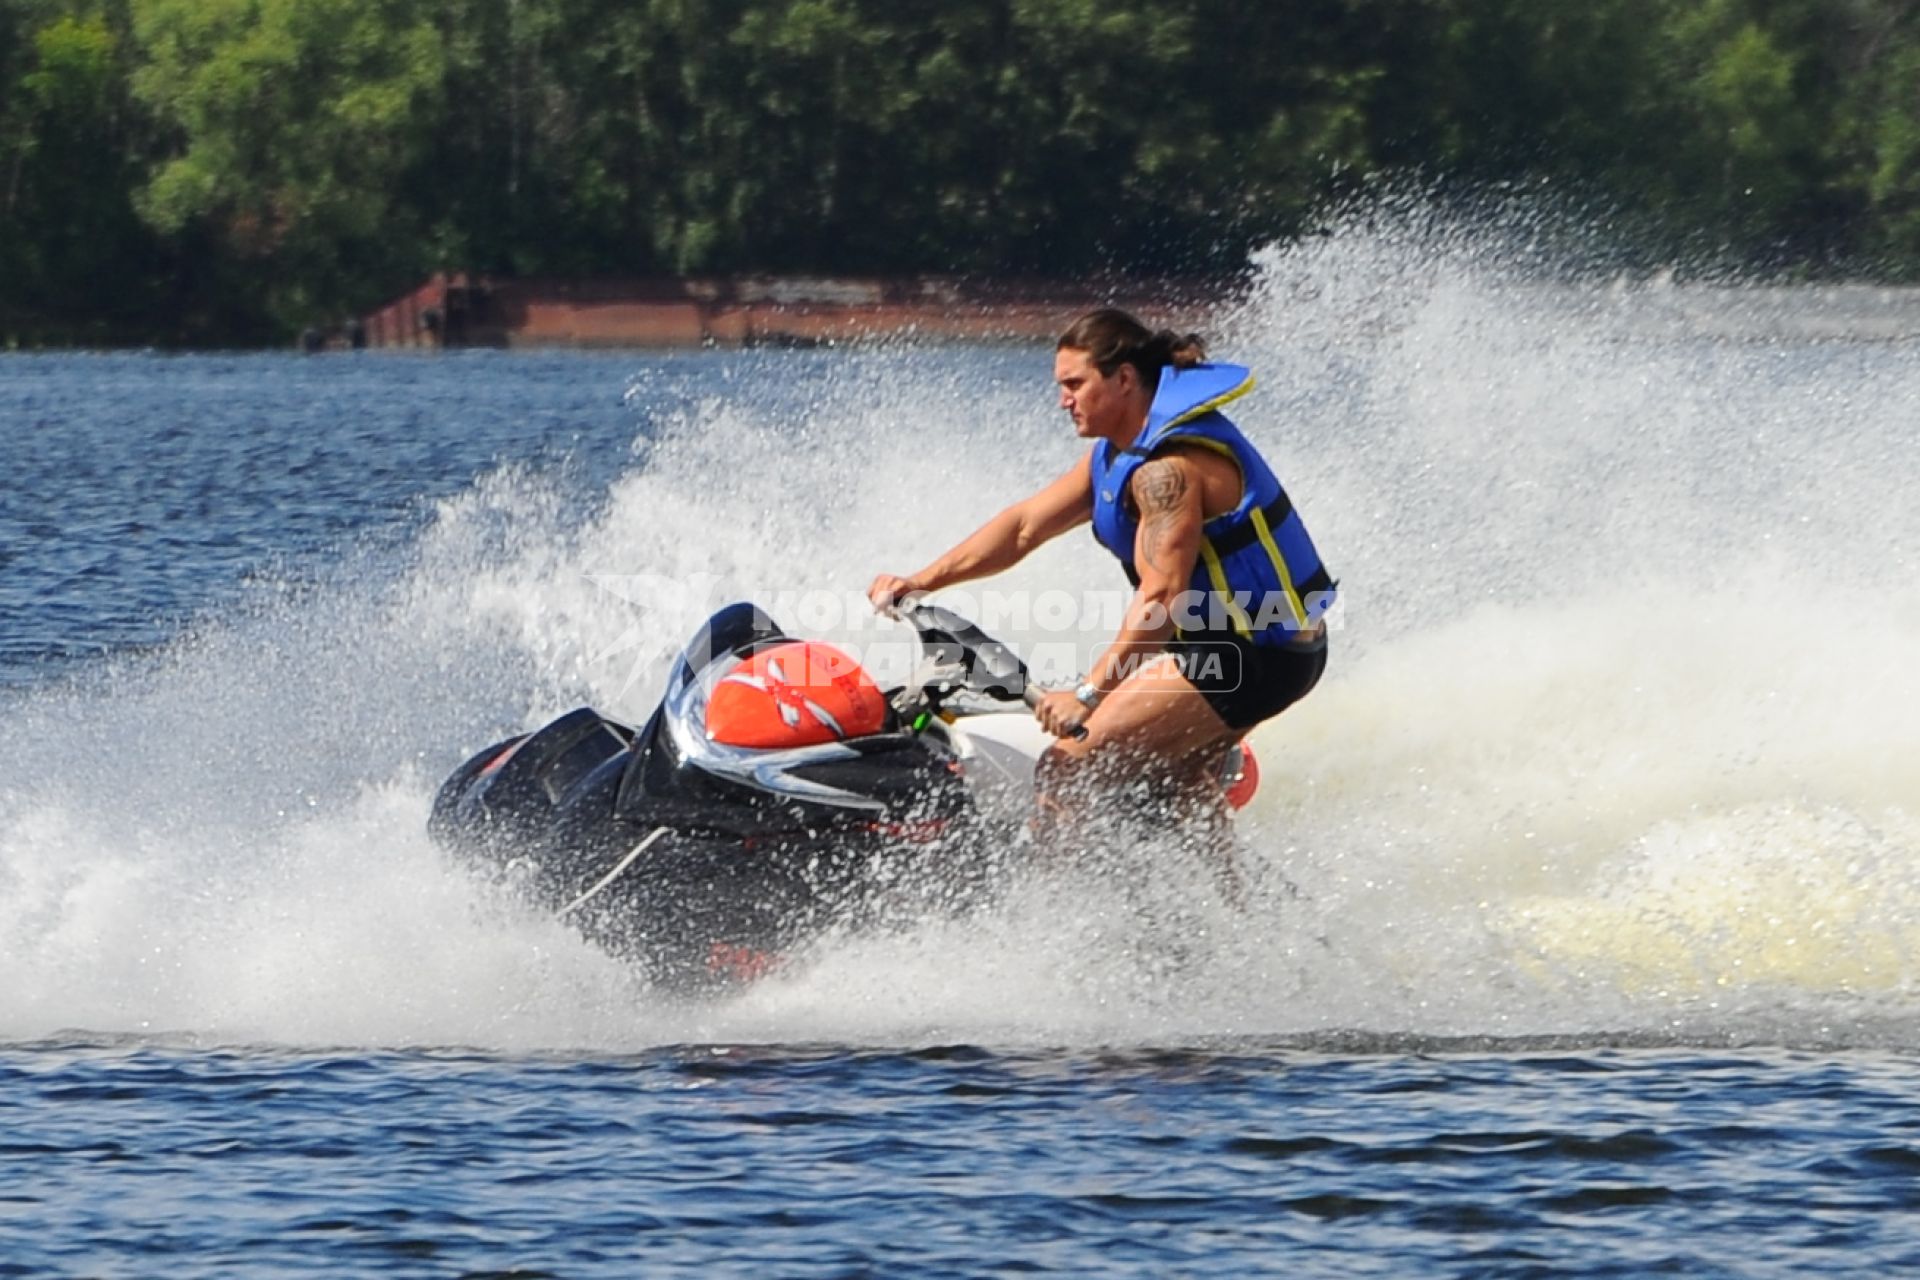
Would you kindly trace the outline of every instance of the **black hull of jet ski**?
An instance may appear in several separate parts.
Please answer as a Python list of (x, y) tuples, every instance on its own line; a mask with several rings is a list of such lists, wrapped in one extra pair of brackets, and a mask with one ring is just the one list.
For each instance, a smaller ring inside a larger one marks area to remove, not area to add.
[[(991, 856), (1030, 815), (1032, 773), (1046, 741), (1029, 718), (995, 713), (995, 704), (1038, 703), (1025, 666), (1006, 646), (944, 607), (922, 602), (898, 612), (919, 638), (919, 662), (907, 683), (884, 696), (860, 667), (832, 645), (792, 640), (764, 612), (745, 602), (724, 607), (696, 632), (670, 668), (661, 704), (638, 730), (581, 707), (534, 732), (496, 742), (455, 769), (435, 798), (428, 829), (438, 842), (616, 955), (636, 961), (665, 987), (700, 989), (758, 977), (826, 930), (906, 923), (966, 911), (996, 896), (999, 860)], [(1233, 752), (1221, 777), (1229, 806), (1245, 804), (1259, 778), (1251, 753)]]
[[(637, 731), (583, 706), (528, 735), (503, 740), (470, 758), (442, 785), (428, 826), (435, 839), (617, 955), (633, 959), (666, 986), (695, 987), (755, 976), (823, 930), (965, 910), (991, 888), (981, 845), (1005, 834), (975, 804), (944, 723), (943, 698), (963, 694), (1016, 703), (1025, 695), (1025, 669), (1010, 651), (956, 615), (924, 604), (906, 611), (928, 660), (914, 681), (888, 697), (830, 664), (817, 682), (796, 653), (843, 659), (845, 654), (790, 640), (764, 611), (743, 602), (722, 609), (694, 634), (670, 670), (663, 701)], [(715, 730), (714, 701), (724, 695), (739, 706), (743, 688), (777, 714), (749, 733)], [(813, 732), (779, 735), (811, 716)]]
[(804, 802), (710, 775), (679, 760), (656, 719), (639, 732), (582, 707), (529, 735), (503, 740), (474, 755), (449, 777), (436, 798), (428, 829), (436, 840), (542, 910), (558, 914), (599, 947), (637, 964), (662, 984), (687, 990), (759, 977), (795, 948), (830, 928), (862, 925), (913, 903), (954, 905), (978, 889), (943, 852), (976, 823), (953, 768), (907, 735), (869, 745), (851, 759), (814, 770), (867, 803), (856, 806)]

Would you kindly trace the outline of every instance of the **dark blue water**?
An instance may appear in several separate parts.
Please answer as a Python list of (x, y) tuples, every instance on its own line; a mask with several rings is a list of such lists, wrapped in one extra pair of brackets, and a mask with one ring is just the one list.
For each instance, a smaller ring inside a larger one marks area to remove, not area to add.
[[(0, 679), (15, 683), (45, 679), (77, 659), (166, 642), (197, 615), (313, 580), (368, 543), (391, 548), (427, 520), (431, 500), (462, 492), (481, 473), (515, 462), (569, 475), (583, 503), (629, 460), (638, 417), (622, 400), (634, 361), (522, 358), (505, 378), (484, 357), (361, 361), (265, 356), (182, 359), (137, 355), (11, 359), (0, 374), (0, 468), (9, 479), (0, 496), (0, 606), (11, 623), (0, 636)], [(651, 361), (662, 378), (724, 380), (711, 358)]]
[(26, 1045), (1, 1053), (4, 1274), (773, 1275), (1250, 1274), (1326, 1276), (1704, 1276), (1897, 1275), (1920, 1263), (1920, 1135), (1909, 1056), (1549, 1049), (1411, 1052), (1382, 1044), (1337, 1054), (1252, 1045), (1127, 1051), (692, 1047), (628, 1057), (220, 1050), (134, 1045)]
[[(435, 784), (472, 747), (582, 701), (642, 714), (701, 600), (629, 599), (606, 575), (711, 584), (720, 595), (812, 585), (856, 593), (875, 570), (911, 568), (1073, 454), (1050, 404), (1044, 352), (970, 350), (376, 358), (48, 356), (0, 358), (0, 1254), (3, 1275), (890, 1275), (1713, 1276), (1892, 1275), (1920, 1267), (1920, 1008), (1911, 989), (1920, 925), (1910, 509), (1890, 468), (1913, 401), (1912, 352), (1890, 347), (1669, 347), (1575, 340), (1572, 316), (1487, 318), (1506, 304), (1465, 287), (1418, 292), (1414, 314), (1299, 335), (1288, 303), (1235, 322), (1274, 409), (1251, 409), (1348, 580), (1355, 616), (1326, 687), (1257, 742), (1268, 781), (1240, 824), (1251, 864), (1300, 888), (1234, 907), (1154, 850), (1062, 884), (1041, 876), (992, 915), (834, 943), (761, 987), (703, 1004), (665, 998), (562, 926), (501, 904), (423, 836)], [(1781, 644), (1777, 607), (1846, 579), (1849, 621), (1815, 648)], [(1042, 554), (1014, 579), (1039, 588), (1109, 571), (1086, 546)], [(1603, 542), (1666, 604), (1657, 617), (1619, 611), (1619, 575), (1592, 571)], [(1791, 480), (1797, 507), (1756, 509)]]

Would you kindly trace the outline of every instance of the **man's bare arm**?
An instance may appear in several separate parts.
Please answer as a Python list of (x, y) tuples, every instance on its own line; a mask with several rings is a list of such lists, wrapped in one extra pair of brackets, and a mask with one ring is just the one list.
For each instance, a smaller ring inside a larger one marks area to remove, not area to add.
[(1175, 630), (1173, 610), (1190, 582), (1203, 537), (1204, 515), (1200, 479), (1189, 461), (1177, 455), (1151, 459), (1135, 471), (1130, 488), (1140, 517), (1135, 539), (1134, 564), (1140, 580), (1115, 640), (1095, 659), (1088, 678), (1103, 694), (1115, 688), (1143, 657), (1160, 651)]
[(968, 537), (909, 578), (882, 574), (868, 590), (876, 607), (886, 607), (910, 592), (925, 592), (998, 573), (1022, 561), (1034, 548), (1091, 519), (1093, 508), (1090, 453), (1048, 486), (1000, 512)]

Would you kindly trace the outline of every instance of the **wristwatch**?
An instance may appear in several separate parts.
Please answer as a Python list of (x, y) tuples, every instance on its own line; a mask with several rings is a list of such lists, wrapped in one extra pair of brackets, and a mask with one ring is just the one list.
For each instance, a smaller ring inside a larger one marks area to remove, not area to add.
[(1082, 682), (1076, 689), (1074, 695), (1078, 701), (1090, 710), (1098, 706), (1104, 695), (1092, 681)]

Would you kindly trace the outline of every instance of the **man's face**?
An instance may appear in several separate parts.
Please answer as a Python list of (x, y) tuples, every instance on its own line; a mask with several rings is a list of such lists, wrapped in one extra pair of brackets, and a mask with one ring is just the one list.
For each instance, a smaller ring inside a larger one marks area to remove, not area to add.
[(1091, 360), (1088, 352), (1064, 347), (1056, 352), (1055, 379), (1060, 389), (1060, 406), (1072, 416), (1078, 436), (1085, 438), (1128, 438), (1141, 424), (1141, 412), (1131, 393), (1138, 385), (1138, 375), (1130, 365), (1122, 364), (1110, 375), (1103, 374)]

